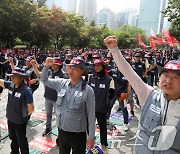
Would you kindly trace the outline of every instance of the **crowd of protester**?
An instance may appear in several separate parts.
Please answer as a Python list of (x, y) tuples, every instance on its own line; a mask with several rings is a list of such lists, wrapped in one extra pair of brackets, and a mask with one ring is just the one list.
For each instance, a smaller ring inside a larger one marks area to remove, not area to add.
[[(57, 95), (56, 91), (59, 88), (55, 85), (59, 84), (60, 87), (69, 88), (62, 85), (63, 81), (56, 81), (56, 83), (48, 80), (47, 77), (54, 79), (58, 78), (71, 79), (72, 82), (74, 77), (71, 77), (71, 66), (75, 66), (77, 64), (86, 73), (79, 75), (78, 80), (81, 80), (81, 76), (85, 76), (80, 90), (75, 92), (74, 96), (81, 98), (83, 93), (80, 91), (86, 89), (85, 80), (93, 90), (95, 95), (91, 99), (92, 103), (95, 99), (96, 108), (95, 106), (95, 116), (99, 125), (102, 149), (105, 154), (107, 153), (107, 125), (110, 125), (109, 119), (113, 106), (118, 99), (119, 103), (119, 107), (118, 111), (122, 111), (124, 119), (124, 130), (128, 132), (128, 118), (129, 114), (126, 105), (128, 102), (130, 105), (130, 112), (132, 116), (135, 116), (134, 110), (134, 99), (141, 109), (141, 106), (134, 90), (124, 75), (118, 69), (118, 67), (113, 59), (112, 53), (107, 50), (100, 49), (68, 50), (60, 51), (56, 50), (54, 51), (47, 49), (42, 50), (38, 49), (35, 51), (30, 49), (29, 51), (21, 50), (22, 51), (15, 50), (11, 50), (11, 52), (6, 52), (5, 50), (1, 50), (0, 55), (0, 75), (1, 79), (10, 80), (9, 75), (13, 76), (13, 69), (17, 72), (23, 70), (26, 75), (25, 79), (27, 85), (31, 88), (32, 94), (39, 88), (40, 70), (42, 73), (41, 80), (45, 86), (45, 91), (44, 95), (45, 99), (45, 107), (47, 116), (46, 129), (42, 134), (44, 136), (51, 132), (51, 124), (53, 108), (57, 102), (61, 103), (58, 97), (64, 97), (66, 92), (61, 90)], [(152, 87), (158, 86), (159, 80), (159, 74), (158, 67), (164, 67), (164, 65), (170, 61), (179, 59), (179, 50), (171, 49), (166, 50), (160, 49), (155, 51), (151, 50), (133, 49), (120, 49), (121, 53), (132, 68), (143, 81)], [(87, 119), (84, 119), (84, 123), (88, 119), (90, 124), (92, 124), (89, 128), (90, 136), (89, 144), (92, 145), (93, 140), (92, 136), (94, 128), (92, 127), (93, 119), (92, 115), (88, 115)], [(63, 148), (63, 145), (65, 145), (66, 141), (57, 141), (57, 144), (61, 144), (61, 148), (60, 151), (64, 151), (65, 154), (69, 148)], [(59, 132), (62, 136), (66, 136), (66, 133), (60, 129)], [(5, 82), (3, 87), (9, 87), (10, 83)], [(81, 139), (84, 140), (85, 133), (81, 134)], [(84, 145), (82, 145), (82, 149), (78, 148), (77, 153), (81, 150), (83, 151)], [(92, 112), (92, 108), (88, 106), (88, 112)], [(93, 92), (89, 89), (87, 96), (88, 96)], [(2, 86), (0, 89), (0, 94), (4, 91)], [(78, 141), (72, 143), (75, 147)], [(71, 101), (71, 99), (67, 95), (67, 100)], [(82, 126), (81, 130), (88, 126)], [(47, 57), (51, 57), (53, 59), (47, 59)], [(32, 98), (28, 103), (32, 103)], [(72, 134), (69, 139), (73, 138)], [(28, 116), (29, 119), (32, 112)], [(67, 128), (67, 124), (63, 126)], [(68, 65), (70, 68), (66, 69)], [(75, 131), (71, 129), (68, 131)], [(83, 59), (84, 65), (82, 62)], [(77, 84), (77, 88), (79, 88)], [(64, 113), (60, 113), (60, 115)]]
[[(11, 56), (14, 60), (14, 62), (16, 67), (22, 68), (27, 65), (26, 64), (26, 58), (31, 56), (32, 57), (37, 60), (38, 64), (41, 66), (44, 64), (46, 57), (55, 57), (60, 59), (63, 63), (63, 65), (68, 64), (73, 57), (82, 57), (85, 61), (85, 62), (90, 69), (89, 73), (92, 73), (92, 68), (91, 70), (90, 65), (93, 61), (93, 59), (97, 59), (100, 58), (104, 60), (107, 65), (106, 65), (108, 70), (115, 68), (112, 56), (108, 51), (108, 50), (99, 49), (95, 49), (89, 50), (91, 49), (77, 50), (63, 50), (65, 51), (53, 50), (45, 49), (43, 50), (37, 49), (37, 51), (33, 50), (34, 49), (24, 50), (13, 49), (9, 52), (5, 52), (7, 51), (4, 49), (0, 49), (0, 77), (5, 80), (5, 74), (11, 72), (11, 68), (9, 64), (9, 59)], [(177, 49), (161, 49), (154, 51), (155, 50), (129, 49), (121, 49), (121, 51), (126, 59), (132, 64), (136, 61), (136, 57), (138, 57), (141, 62), (145, 64), (146, 73), (144, 79), (147, 82), (152, 86), (157, 84), (157, 65), (163, 66), (170, 60), (178, 60), (180, 51)], [(155, 82), (150, 82), (148, 77), (150, 73), (152, 75), (151, 80), (154, 81), (155, 78)]]

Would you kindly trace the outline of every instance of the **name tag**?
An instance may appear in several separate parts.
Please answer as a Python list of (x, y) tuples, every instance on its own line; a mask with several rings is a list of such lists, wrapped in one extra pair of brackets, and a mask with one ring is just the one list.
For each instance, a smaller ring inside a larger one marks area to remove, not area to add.
[(61, 90), (58, 94), (59, 97), (65, 96), (66, 90), (65, 89), (61, 89)]
[(95, 87), (95, 84), (91, 83), (91, 87)]
[(126, 80), (126, 78), (124, 77), (121, 78), (124, 80)]
[(138, 65), (139, 68), (142, 68), (142, 65)]
[(10, 90), (7, 92), (10, 94), (12, 94), (12, 91)]
[(76, 90), (74, 96), (79, 97), (77, 98), (82, 98), (82, 94), (84, 93), (77, 91)]
[(152, 104), (151, 105), (149, 109), (154, 112), (158, 114), (160, 114), (161, 110), (162, 109)]
[(101, 84), (100, 83), (99, 88), (105, 88), (105, 84)]
[(113, 77), (117, 77), (117, 75), (115, 74), (113, 74)]
[(20, 98), (21, 94), (21, 93), (16, 92), (15, 94), (15, 98), (16, 97)]
[(57, 76), (55, 76), (55, 79), (59, 79), (59, 77)]

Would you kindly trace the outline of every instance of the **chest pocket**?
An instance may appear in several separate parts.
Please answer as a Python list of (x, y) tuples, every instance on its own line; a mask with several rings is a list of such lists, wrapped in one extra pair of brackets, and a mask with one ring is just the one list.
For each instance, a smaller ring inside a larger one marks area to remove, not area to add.
[(173, 145), (172, 148), (173, 149), (179, 152), (180, 152), (180, 141), (179, 143), (180, 135), (180, 119), (176, 126), (177, 131), (175, 140)]
[(72, 109), (78, 111), (82, 110), (83, 106), (83, 100), (82, 95), (80, 96), (72, 96), (74, 97), (73, 100), (69, 106), (69, 109)]
[(66, 90), (65, 89), (61, 89), (59, 93), (57, 94), (58, 98), (56, 103), (57, 105), (57, 107), (61, 105), (64, 98), (66, 94)]
[(148, 109), (145, 116), (144, 117), (141, 122), (141, 126), (142, 126), (151, 132), (152, 132), (153, 129), (158, 126), (158, 125), (160, 121), (160, 116), (161, 118), (160, 114), (154, 112), (149, 109)]

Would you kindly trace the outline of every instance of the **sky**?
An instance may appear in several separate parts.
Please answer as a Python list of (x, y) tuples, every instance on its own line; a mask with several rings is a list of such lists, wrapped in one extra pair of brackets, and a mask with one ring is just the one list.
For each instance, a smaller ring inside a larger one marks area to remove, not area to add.
[[(98, 11), (105, 7), (110, 9), (114, 12), (117, 13), (122, 11), (126, 9), (127, 8), (133, 8), (131, 7), (135, 8), (134, 7), (138, 9), (139, 11), (140, 1), (141, 0), (96, 0), (97, 4), (97, 12), (100, 12)], [(80, 0), (77, 0), (77, 4), (79, 4)]]

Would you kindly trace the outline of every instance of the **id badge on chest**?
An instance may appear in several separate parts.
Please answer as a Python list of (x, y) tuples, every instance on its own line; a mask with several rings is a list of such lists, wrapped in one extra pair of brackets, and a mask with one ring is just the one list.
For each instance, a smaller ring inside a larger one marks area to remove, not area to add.
[(155, 113), (159, 115), (160, 115), (161, 110), (162, 109), (152, 104), (151, 105), (149, 109)]
[(65, 96), (66, 92), (66, 90), (65, 89), (61, 89), (61, 90), (58, 94), (59, 97), (61, 97)]
[(20, 98), (21, 97), (21, 93), (16, 92), (15, 95), (15, 97)]
[(79, 97), (77, 98), (82, 98), (82, 95), (83, 93), (79, 91), (75, 91), (74, 96)]
[(104, 89), (105, 88), (105, 84), (100, 84), (99, 87), (100, 88)]

